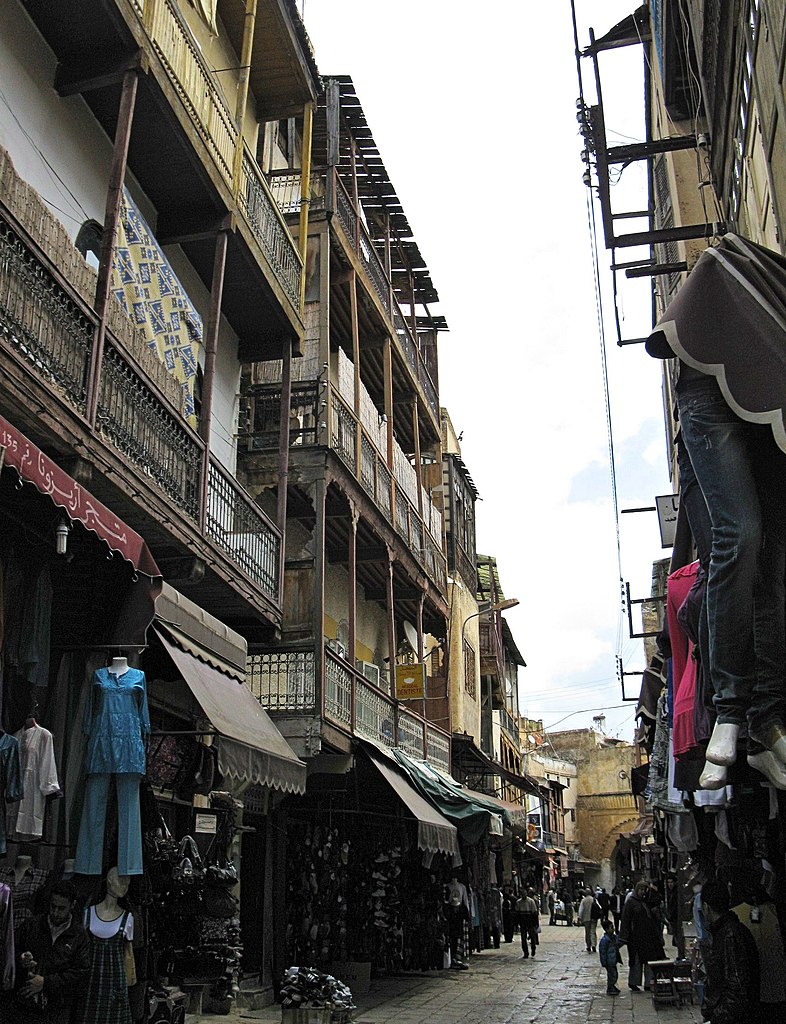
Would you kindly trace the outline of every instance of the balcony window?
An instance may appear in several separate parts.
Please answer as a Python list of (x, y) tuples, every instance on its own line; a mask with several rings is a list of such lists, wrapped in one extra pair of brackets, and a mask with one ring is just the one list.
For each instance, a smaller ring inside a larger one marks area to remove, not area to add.
[(475, 651), (465, 638), (463, 644), (464, 674), (464, 682), (465, 690), (472, 699), (476, 699), (477, 692)]

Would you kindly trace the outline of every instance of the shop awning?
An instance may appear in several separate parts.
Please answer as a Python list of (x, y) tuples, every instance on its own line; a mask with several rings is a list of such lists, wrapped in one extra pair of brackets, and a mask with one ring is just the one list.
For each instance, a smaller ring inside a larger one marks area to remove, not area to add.
[[(499, 811), (500, 815), (507, 814), (510, 818), (511, 825), (514, 831), (521, 834), (526, 834), (528, 822), (528, 812), (526, 807), (488, 794), (477, 794), (499, 807)], [(464, 789), (468, 792), (474, 792), (474, 791)]]
[(306, 793), (306, 765), (300, 761), (246, 685), (216, 668), (209, 661), (208, 651), (202, 659), (179, 645), (165, 626), (156, 625), (156, 633), (205, 715), (216, 729), (219, 767), (223, 774), (235, 780), (269, 787), (288, 793)]
[(449, 821), (455, 825), (465, 842), (472, 844), (488, 833), (501, 834), (503, 822), (510, 826), (510, 817), (483, 795), (469, 791), (436, 770), (425, 761), (416, 761), (398, 748), (393, 751), (398, 762), (420, 794), (434, 806)]
[(515, 773), (491, 758), (475, 744), (474, 739), (471, 735), (464, 733), (453, 733), (452, 738), (452, 763), (470, 773), (488, 776), (498, 776), (519, 789), (536, 796), (540, 794), (538, 783), (528, 776)]
[(4, 418), (0, 415), (0, 448), (5, 448), (4, 465), (12, 467), (24, 481), (33, 484), (40, 493), (48, 496), (57, 507), (62, 509), (72, 521), (78, 522), (106, 542), (110, 549), (131, 563), (136, 571), (151, 577), (161, 577), (160, 572), (143, 538), (119, 519)]
[(382, 753), (371, 749), (364, 743), (363, 748), (372, 763), (417, 821), (418, 825), (418, 847), (423, 850), (453, 854), (458, 851), (457, 830), (444, 816), (415, 789), (404, 773)]
[(646, 343), (647, 352), (658, 358), (678, 357), (696, 370), (715, 377), (727, 403), (738, 416), (749, 422), (769, 425), (780, 448), (786, 450), (786, 259), (777, 253), (730, 233), (723, 237), (717, 247), (704, 251), (682, 287), (667, 308)]
[(247, 640), (239, 634), (168, 584), (163, 582), (161, 592), (156, 600), (155, 608), (156, 620), (164, 625), (180, 647), (197, 658), (241, 682), (245, 681), (246, 674)]

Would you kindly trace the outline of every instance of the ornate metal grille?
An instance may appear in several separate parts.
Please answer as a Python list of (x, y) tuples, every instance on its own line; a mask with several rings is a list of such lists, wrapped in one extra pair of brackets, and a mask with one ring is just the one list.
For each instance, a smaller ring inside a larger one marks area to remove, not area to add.
[(373, 445), (364, 432), (361, 436), (361, 482), (366, 491), (374, 498), (376, 498), (376, 481), (375, 464), (377, 460), (376, 452)]
[(300, 257), (288, 230), (281, 218), (263, 175), (248, 153), (243, 154), (243, 182), (238, 195), (239, 202), (245, 213), (254, 234), (278, 281), (295, 309), (299, 309), (301, 264)]
[(332, 419), (331, 446), (354, 473), (356, 464), (355, 455), (355, 432), (357, 428), (357, 424), (353, 416), (337, 396), (332, 394)]
[(203, 451), (196, 438), (179, 418), (167, 409), (162, 400), (147, 384), (107, 337), (104, 353), (97, 412), (97, 426), (101, 434), (140, 469), (151, 477), (173, 503), (196, 523), (199, 517)]
[(398, 746), (413, 757), (420, 759), (424, 758), (424, 722), (402, 708), (398, 708)]
[(4, 220), (0, 220), (0, 333), (5, 340), (40, 376), (59, 390), (76, 410), (84, 413), (86, 400), (86, 380), (94, 332), (94, 326), (77, 304), (73, 302), (40, 262)]
[[(254, 450), (271, 451), (278, 451), (279, 443), (281, 393), (278, 386), (254, 386), (252, 393), (254, 405), (254, 418), (253, 427), (249, 440), (249, 447)], [(290, 446), (314, 446), (318, 438), (319, 393), (316, 384), (293, 385), (291, 395), (289, 440)]]
[(395, 494), (395, 526), (396, 530), (405, 540), (409, 541), (409, 503), (399, 487), (397, 487)]
[(247, 681), (252, 693), (266, 709), (273, 711), (311, 712), (315, 710), (315, 662), (313, 649), (268, 652), (249, 655), (247, 663)]
[(391, 747), (395, 745), (394, 710), (394, 705), (364, 681), (358, 678), (356, 682), (356, 732), (371, 739)]
[(339, 724), (351, 726), (352, 675), (349, 669), (334, 658), (330, 653), (326, 650), (325, 663), (325, 714)]
[(378, 476), (377, 497), (377, 502), (380, 509), (387, 520), (392, 522), (391, 507), (391, 487), (392, 475), (385, 464), (380, 460), (378, 460), (377, 467)]
[(279, 561), (280, 539), (264, 513), (239, 484), (210, 458), (205, 528), (207, 534), (227, 553), (252, 581), (260, 587), (272, 601), (278, 603)]
[(433, 727), (429, 726), (426, 739), (427, 749), (427, 760), (434, 766), (446, 772), (450, 772), (450, 742), (447, 736), (435, 731)]
[(389, 286), (386, 275), (372, 242), (363, 232), (360, 237), (359, 244), (359, 255), (364, 264), (375, 291), (386, 313), (390, 315), (390, 301)]

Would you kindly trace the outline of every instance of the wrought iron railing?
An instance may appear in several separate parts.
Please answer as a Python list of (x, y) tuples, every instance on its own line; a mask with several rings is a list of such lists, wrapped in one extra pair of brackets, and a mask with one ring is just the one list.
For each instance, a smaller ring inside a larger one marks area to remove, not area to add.
[(299, 310), (302, 260), (263, 174), (248, 151), (244, 149), (241, 180), (238, 192), (238, 203), (245, 214), (252, 231), (278, 282), (295, 310)]
[(102, 371), (99, 388), (96, 425), (101, 434), (144, 473), (151, 477), (171, 501), (195, 523), (199, 520), (203, 458), (203, 447), (197, 436), (179, 415), (168, 409), (127, 357), (107, 338), (104, 348)]
[(358, 230), (358, 217), (351, 199), (337, 173), (333, 178), (336, 183), (335, 196), (335, 212), (340, 222), (345, 234), (353, 249), (356, 249)]
[(240, 484), (221, 467), (211, 455), (208, 473), (205, 531), (242, 570), (247, 577), (257, 584), (276, 605), (279, 600), (279, 563), (281, 536), (262, 510)]
[[(302, 179), (300, 171), (280, 170), (273, 170), (268, 177), (271, 192), (282, 215), (290, 215), (299, 213), (301, 205), (301, 191)], [(311, 175), (311, 192), (308, 209), (312, 212), (324, 209), (325, 198), (324, 193), (324, 171), (317, 171)]]
[(520, 743), (520, 737), (517, 725), (512, 715), (504, 708), (497, 709), (501, 728), (506, 732), (517, 748)]
[(355, 442), (358, 425), (353, 415), (335, 391), (331, 391), (331, 407), (332, 415), (331, 446), (354, 474), (356, 465)]
[(434, 766), (448, 773), (450, 772), (450, 737), (429, 724), (427, 729), (426, 742), (426, 759)]
[(85, 411), (88, 366), (93, 342), (94, 326), (82, 307), (69, 296), (17, 235), (5, 219), (0, 219), (0, 334), (25, 362), (60, 392), (74, 409), (81, 413)]
[(325, 650), (324, 706), (325, 715), (337, 724), (349, 727), (352, 721), (352, 696), (354, 680), (354, 675), (350, 668), (340, 660), (331, 651)]
[(316, 708), (315, 651), (311, 649), (283, 650), (250, 654), (247, 660), (247, 683), (252, 693), (266, 709), (279, 712), (314, 712)]
[[(392, 748), (397, 746), (419, 760), (425, 756), (435, 766), (447, 772), (450, 768), (450, 735), (400, 703), (373, 683), (325, 643), (324, 718), (347, 733), (365, 738)], [(282, 715), (319, 713), (320, 699), (316, 675), (317, 660), (314, 649), (297, 646), (250, 654), (247, 663), (247, 681), (253, 694), (268, 711)]]
[(400, 706), (398, 712), (398, 746), (407, 753), (419, 759), (423, 759), (425, 754), (425, 722)]
[[(280, 439), (280, 417), (281, 389), (275, 385), (253, 385), (249, 392), (253, 409), (253, 421), (248, 439), (249, 450), (278, 452)], [(319, 389), (315, 382), (293, 384), (291, 388), (289, 442), (291, 447), (316, 445), (319, 437)]]
[(182, 101), (227, 183), (232, 184), (234, 158), (238, 140), (238, 130), (213, 73), (198, 47), (174, 0), (135, 0), (135, 5), (147, 26), (152, 41)]

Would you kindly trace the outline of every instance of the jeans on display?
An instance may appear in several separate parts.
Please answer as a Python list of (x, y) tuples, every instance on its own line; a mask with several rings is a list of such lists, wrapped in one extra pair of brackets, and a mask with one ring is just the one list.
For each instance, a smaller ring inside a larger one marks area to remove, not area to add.
[(784, 633), (784, 529), (777, 514), (782, 492), (786, 494), (786, 456), (778, 449), (767, 426), (747, 423), (738, 417), (727, 404), (714, 377), (702, 377), (677, 387), (682, 435), (691, 466), (703, 494), (711, 522), (712, 541), (705, 597), (710, 673), (718, 722), (742, 725), (747, 719), (750, 730), (758, 737), (773, 723), (783, 723), (785, 699), (783, 671), (786, 652)]
[(103, 857), (105, 822), (110, 780), (114, 778), (117, 792), (118, 846), (116, 865), (120, 876), (137, 875), (143, 874), (139, 786), (140, 778), (137, 773), (121, 774), (91, 774), (87, 778), (74, 870), (77, 874), (98, 875), (103, 874)]

